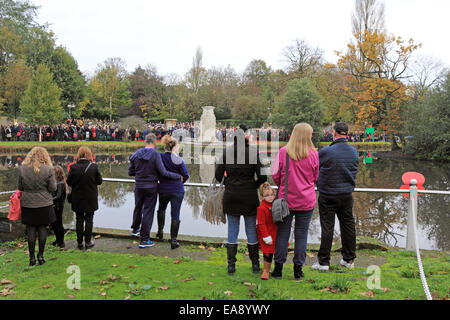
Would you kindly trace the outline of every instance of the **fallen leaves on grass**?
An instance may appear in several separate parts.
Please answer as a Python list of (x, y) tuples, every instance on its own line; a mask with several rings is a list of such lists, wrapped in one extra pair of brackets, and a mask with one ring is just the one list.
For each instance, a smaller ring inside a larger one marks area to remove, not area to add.
[(15, 294), (15, 292), (14, 291), (9, 289), (10, 288), (4, 288), (4, 289), (0, 291), (0, 296), (6, 296)]
[(374, 298), (374, 294), (373, 291), (369, 291), (365, 292), (362, 292), (361, 295), (372, 298), (373, 296)]
[(43, 289), (47, 289), (51, 288), (51, 285), (47, 284), (42, 286)]
[(226, 291), (223, 292), (223, 293), (228, 296), (231, 296), (232, 295), (232, 291), (228, 290)]
[(175, 259), (173, 262), (174, 264), (178, 264), (184, 262), (184, 260)]
[(13, 282), (5, 278), (1, 280), (0, 284), (3, 285), (10, 284)]
[(119, 266), (115, 264), (111, 266), (114, 268), (117, 268)]
[(118, 278), (115, 276), (111, 274), (110, 274), (107, 279), (111, 281), (116, 281)]
[(190, 277), (189, 277), (185, 279), (181, 280), (181, 282), (185, 282), (194, 280), (196, 279), (192, 276)]
[(135, 268), (138, 266), (134, 265), (130, 264), (132, 265), (128, 265), (129, 268)]
[(170, 287), (168, 286), (159, 286), (158, 289), (162, 290), (166, 290)]
[(208, 282), (209, 285), (214, 285), (214, 282)]

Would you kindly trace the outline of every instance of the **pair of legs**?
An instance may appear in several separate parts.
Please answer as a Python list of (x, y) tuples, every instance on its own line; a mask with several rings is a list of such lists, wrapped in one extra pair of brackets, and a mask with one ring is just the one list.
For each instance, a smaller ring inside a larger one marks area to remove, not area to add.
[(39, 264), (43, 264), (45, 261), (43, 257), (47, 236), (47, 225), (27, 225), (26, 227), (27, 233), (29, 253), (30, 261), (30, 265), (35, 265), (35, 256), (36, 234), (38, 237), (38, 245), (39, 249), (37, 257), (38, 255)]
[(150, 240), (150, 231), (153, 223), (154, 215), (157, 199), (157, 194), (156, 190), (136, 188), (135, 191), (135, 208), (133, 214), (133, 222), (131, 227), (134, 232), (140, 229), (140, 241), (145, 242)]
[(165, 223), (165, 212), (169, 203), (170, 203), (171, 207), (171, 226), (170, 230), (171, 240), (171, 248), (173, 249), (178, 248), (180, 244), (176, 241), (178, 235), (180, 223), (180, 213), (181, 207), (184, 197), (184, 192), (175, 193), (159, 193), (159, 207), (157, 213), (158, 225), (158, 229), (157, 236), (161, 241), (163, 238), (163, 231)]
[(356, 257), (356, 237), (355, 222), (353, 214), (353, 198), (352, 194), (340, 196), (341, 197), (328, 197), (320, 193), (318, 202), (319, 204), (320, 222), (321, 226), (321, 243), (318, 255), (319, 264), (323, 266), (329, 266), (330, 262), (330, 255), (333, 239), (335, 220), (335, 214), (338, 218), (340, 226), (342, 246), (342, 257), (347, 263), (352, 262)]
[(94, 212), (87, 213), (85, 212), (76, 212), (76, 226), (77, 240), (79, 248), (82, 246), (83, 242), (83, 237), (87, 248), (91, 247), (92, 246), (91, 237), (92, 239), (93, 222)]
[(291, 214), (281, 223), (277, 226), (277, 235), (275, 247), (275, 268), (272, 274), (274, 277), (281, 278), (283, 264), (286, 262), (288, 251), (288, 244), (291, 231), (292, 220), (295, 216), (294, 239), (295, 237), (294, 252), (294, 276), (297, 280), (302, 277), (302, 266), (304, 265), (306, 258), (306, 250), (307, 246), (308, 232), (313, 211), (312, 209), (308, 211), (290, 211)]
[[(238, 238), (240, 223), (240, 215), (231, 215), (227, 214), (228, 234), (227, 252), (228, 266), (228, 273), (232, 275), (235, 271), (235, 262), (237, 261), (236, 256), (238, 244)], [(244, 215), (245, 231), (247, 236), (248, 244), (249, 257), (252, 262), (252, 271), (257, 274), (260, 270), (259, 261), (259, 245), (257, 235), (256, 226), (256, 222), (257, 216), (255, 215), (248, 216)]]
[(56, 218), (55, 222), (51, 224), (51, 226), (55, 234), (56, 240), (54, 244), (59, 246), (62, 247), (64, 246), (64, 234), (65, 232), (63, 224), (63, 220), (62, 216), (64, 207), (56, 207), (55, 205), (54, 209)]

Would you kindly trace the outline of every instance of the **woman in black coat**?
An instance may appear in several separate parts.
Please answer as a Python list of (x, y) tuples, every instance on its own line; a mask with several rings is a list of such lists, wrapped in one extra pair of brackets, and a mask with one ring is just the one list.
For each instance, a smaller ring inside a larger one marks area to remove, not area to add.
[(72, 209), (76, 214), (76, 227), (78, 247), (79, 249), (83, 249), (83, 238), (84, 236), (86, 250), (91, 248), (95, 245), (91, 240), (92, 234), (94, 213), (98, 208), (98, 191), (97, 186), (102, 184), (102, 177), (96, 164), (92, 163), (92, 153), (88, 147), (81, 147), (78, 151), (77, 157), (78, 161), (70, 167), (70, 170), (67, 179), (67, 184), (72, 187), (71, 197), (70, 201), (72, 205)]
[[(247, 235), (249, 256), (252, 262), (252, 269), (254, 273), (259, 273), (260, 269), (259, 261), (258, 242), (256, 227), (256, 223), (257, 209), (260, 203), (257, 191), (260, 185), (267, 181), (267, 177), (262, 174), (262, 166), (257, 149), (249, 145), (250, 129), (245, 125), (241, 125), (235, 132), (233, 145), (225, 150), (216, 168), (215, 176), (218, 181), (222, 181), (226, 171), (226, 176), (224, 181), (225, 189), (223, 200), (223, 208), (224, 212), (227, 216), (228, 232), (227, 251), (228, 267), (228, 273), (232, 275), (235, 271), (236, 253), (237, 253), (240, 216), (244, 216), (246, 235)], [(255, 180), (255, 173), (258, 178)]]

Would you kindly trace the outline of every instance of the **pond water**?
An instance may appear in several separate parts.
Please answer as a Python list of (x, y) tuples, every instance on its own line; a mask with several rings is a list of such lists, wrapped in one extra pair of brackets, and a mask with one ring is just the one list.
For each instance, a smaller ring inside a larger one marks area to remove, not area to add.
[[(406, 247), (406, 222), (408, 206), (407, 198), (399, 194), (385, 193), (354, 193), (355, 200), (354, 211), (358, 235), (376, 238), (393, 246)], [(404, 172), (415, 171), (422, 173), (426, 179), (424, 187), (430, 190), (450, 190), (450, 163), (446, 163), (410, 160), (392, 160), (384, 158), (384, 152), (372, 152), (372, 162), (365, 153), (360, 153), (360, 166), (357, 177), (357, 188), (387, 188), (398, 189), (402, 184), (401, 177)], [(450, 250), (450, 216), (449, 211), (450, 195), (420, 195), (419, 200), (418, 224), (419, 228), (419, 246), (423, 249)], [(99, 209), (94, 216), (94, 226), (99, 227), (129, 230), (131, 223), (134, 206), (134, 184), (105, 182), (99, 188)], [(202, 203), (206, 193), (206, 188), (186, 187), (185, 199), (181, 211), (181, 219), (180, 234), (227, 238), (227, 225), (212, 225), (201, 216)], [(130, 154), (96, 154), (96, 161), (103, 177), (127, 179), (128, 161)], [(26, 155), (2, 155), (0, 159), (0, 175), (1, 191), (16, 190), (18, 176), (18, 167)], [(192, 161), (187, 167), (191, 177), (189, 182), (211, 183), (214, 172), (214, 164), (195, 164), (198, 162)], [(309, 232), (308, 243), (320, 243), (320, 224), (318, 210), (316, 206)], [(52, 154), (53, 163), (60, 165), (66, 170), (67, 164), (73, 161), (73, 156), (65, 154)], [(70, 209), (70, 204), (66, 203), (64, 214), (64, 224), (69, 227), (75, 227), (75, 218)], [(170, 205), (166, 214), (165, 233), (170, 233)], [(242, 219), (239, 238), (245, 239), (244, 225)], [(339, 240), (339, 225), (336, 219), (335, 238)], [(156, 232), (157, 223), (156, 214), (151, 233)], [(1, 195), (0, 201), (6, 201), (9, 197)]]

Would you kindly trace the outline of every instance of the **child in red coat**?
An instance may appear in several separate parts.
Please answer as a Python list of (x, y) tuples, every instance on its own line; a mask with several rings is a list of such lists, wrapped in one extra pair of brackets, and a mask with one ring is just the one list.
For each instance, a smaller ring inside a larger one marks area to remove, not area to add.
[(272, 204), (275, 198), (275, 193), (269, 183), (265, 182), (260, 188), (259, 191), (262, 201), (257, 210), (257, 232), (261, 250), (264, 256), (264, 265), (261, 279), (266, 280), (268, 279), (275, 249), (275, 245), (277, 230), (277, 225), (273, 222), (272, 215)]

